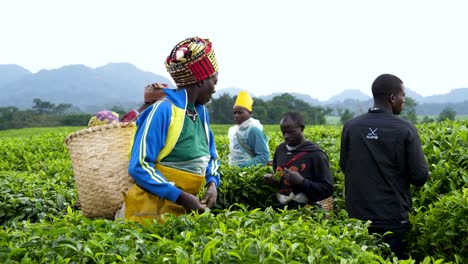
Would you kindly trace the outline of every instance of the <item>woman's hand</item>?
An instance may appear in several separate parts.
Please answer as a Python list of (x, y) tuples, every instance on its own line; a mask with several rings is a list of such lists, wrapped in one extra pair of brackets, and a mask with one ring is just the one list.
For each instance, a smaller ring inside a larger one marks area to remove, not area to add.
[(284, 168), (284, 172), (283, 179), (290, 184), (294, 186), (295, 185), (300, 185), (304, 183), (305, 178), (301, 176), (301, 175), (299, 172), (291, 170), (287, 168)]
[(201, 203), (198, 199), (198, 198), (191, 194), (183, 191), (182, 192), (177, 200), (177, 203), (183, 206), (185, 210), (190, 211), (197, 211), (201, 213), (205, 211), (206, 206)]
[(211, 182), (207, 185), (207, 189), (205, 194), (201, 202), (201, 203), (205, 205), (206, 207), (211, 208), (216, 204), (217, 196), (217, 191), (216, 186), (214, 182)]

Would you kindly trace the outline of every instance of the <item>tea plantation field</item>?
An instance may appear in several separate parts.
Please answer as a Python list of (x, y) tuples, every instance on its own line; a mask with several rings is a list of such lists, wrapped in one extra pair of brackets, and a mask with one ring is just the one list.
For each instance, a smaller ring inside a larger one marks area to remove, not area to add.
[[(430, 169), (430, 179), (423, 187), (413, 189), (413, 208), (411, 219), (413, 226), (408, 239), (412, 257), (407, 260), (400, 260), (389, 254), (388, 248), (379, 238), (368, 235), (366, 227), (368, 223), (349, 218), (344, 210), (343, 191), (343, 175), (338, 167), (341, 126), (316, 126), (306, 128), (305, 134), (308, 139), (319, 144), (329, 156), (335, 184), (335, 210), (329, 213), (313, 207), (276, 213), (269, 207), (274, 201), (274, 190), (263, 184), (262, 175), (271, 169), (264, 167), (256, 167), (245, 169), (233, 168), (226, 165), (228, 151), (227, 126), (213, 125), (218, 151), (222, 158), (221, 163), (222, 182), (219, 190), (216, 208), (201, 214), (194, 213), (175, 218), (170, 218), (163, 224), (144, 225), (124, 220), (87, 219), (73, 206), (78, 199), (68, 150), (63, 142), (68, 134), (80, 129), (76, 127), (42, 128), (0, 131), (0, 263), (264, 263), (468, 263), (468, 121), (460, 121), (426, 124), (418, 126), (423, 147)], [(269, 125), (266, 129), (271, 151), (282, 141), (277, 127)]]

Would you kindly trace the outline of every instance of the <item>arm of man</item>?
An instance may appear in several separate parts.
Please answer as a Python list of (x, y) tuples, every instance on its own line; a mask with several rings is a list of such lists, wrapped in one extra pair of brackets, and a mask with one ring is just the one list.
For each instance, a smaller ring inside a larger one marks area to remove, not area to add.
[(269, 160), (270, 156), (267, 139), (263, 131), (256, 127), (250, 129), (247, 140), (247, 144), (255, 155), (253, 158), (245, 162), (238, 164), (240, 167), (244, 167), (253, 166), (259, 164), (263, 166), (267, 164)]
[(168, 181), (159, 171), (154, 168), (155, 162), (162, 148), (164, 147), (171, 118), (171, 106), (169, 102), (164, 101), (154, 105), (140, 116), (137, 123), (138, 128), (135, 135), (131, 153), (128, 171), (131, 176), (135, 181), (137, 185), (152, 194), (171, 201), (176, 202), (182, 191)]
[(321, 151), (312, 152), (311, 159), (312, 165), (310, 169), (314, 179), (305, 178), (303, 183), (300, 188), (307, 196), (310, 199), (314, 201), (319, 201), (329, 197), (333, 195), (333, 180), (331, 172), (329, 165), (328, 157)]
[(408, 169), (410, 179), (410, 183), (414, 185), (419, 187), (424, 185), (428, 178), (428, 166), (423, 153), (419, 137), (417, 130), (414, 126), (411, 126), (408, 135), (405, 145), (406, 166)]

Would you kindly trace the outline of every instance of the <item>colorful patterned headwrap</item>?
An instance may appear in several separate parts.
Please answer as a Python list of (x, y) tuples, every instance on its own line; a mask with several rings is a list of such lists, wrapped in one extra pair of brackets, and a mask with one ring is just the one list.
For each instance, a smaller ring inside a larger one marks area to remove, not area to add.
[(212, 45), (212, 44), (208, 39), (204, 39), (197, 37), (193, 37), (182, 41), (175, 46), (166, 60), (165, 65), (168, 72), (174, 80), (179, 88), (191, 85), (206, 79), (215, 74), (218, 70), (218, 65)]
[(106, 124), (115, 123), (119, 122), (119, 115), (115, 112), (107, 110), (101, 110), (103, 111), (99, 111), (95, 116), (91, 117), (90, 121), (88, 123), (88, 127), (95, 126), (103, 125)]

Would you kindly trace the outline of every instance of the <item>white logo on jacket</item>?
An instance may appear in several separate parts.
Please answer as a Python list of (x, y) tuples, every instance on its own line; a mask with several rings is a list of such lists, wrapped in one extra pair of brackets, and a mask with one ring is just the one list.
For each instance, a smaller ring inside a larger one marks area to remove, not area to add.
[(378, 139), (378, 135), (376, 134), (377, 128), (374, 129), (370, 128), (369, 127), (370, 132), (367, 134), (366, 138), (369, 139)]

